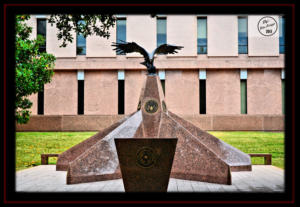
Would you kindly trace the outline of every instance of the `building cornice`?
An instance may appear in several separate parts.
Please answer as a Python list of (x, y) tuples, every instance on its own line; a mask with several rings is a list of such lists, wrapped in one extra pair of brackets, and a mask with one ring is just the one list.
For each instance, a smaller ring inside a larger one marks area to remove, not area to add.
[[(241, 55), (234, 57), (209, 57), (206, 55), (200, 55), (192, 57), (173, 57), (162, 55), (155, 58), (155, 65), (157, 69), (227, 69), (245, 68), (250, 69), (280, 69), (284, 68), (284, 56), (282, 53), (280, 56), (268, 57), (251, 57), (247, 55)], [(124, 56), (110, 57), (94, 57), (78, 56), (74, 58), (64, 58), (58, 57), (55, 64), (55, 70), (141, 70), (146, 68), (139, 63), (143, 61), (143, 58), (137, 57), (128, 57)]]

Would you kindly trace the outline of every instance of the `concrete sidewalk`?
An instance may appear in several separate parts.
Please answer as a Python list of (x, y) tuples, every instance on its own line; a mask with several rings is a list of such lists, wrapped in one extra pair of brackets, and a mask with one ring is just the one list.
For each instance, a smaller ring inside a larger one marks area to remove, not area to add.
[[(243, 172), (232, 172), (232, 185), (225, 185), (194, 181), (175, 179), (171, 178), (168, 187), (168, 192), (245, 192), (284, 192), (284, 170), (270, 165), (253, 165), (251, 173), (247, 171)], [(16, 172), (16, 191), (19, 192), (125, 192), (122, 179), (79, 184), (66, 185), (66, 171), (55, 171), (55, 165), (41, 165), (39, 166)]]

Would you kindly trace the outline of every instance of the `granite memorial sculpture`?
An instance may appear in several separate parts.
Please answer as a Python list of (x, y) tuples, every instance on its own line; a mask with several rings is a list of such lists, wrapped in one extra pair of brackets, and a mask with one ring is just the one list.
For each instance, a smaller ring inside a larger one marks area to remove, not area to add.
[(168, 45), (161, 45), (150, 54), (134, 42), (130, 43), (124, 42), (113, 44), (116, 50), (124, 54), (134, 52), (138, 52), (143, 54), (145, 61), (141, 63), (147, 67), (148, 73), (138, 101), (137, 111), (129, 115), (93, 136), (60, 154), (57, 161), (56, 170), (62, 170), (67, 171), (67, 184), (90, 182), (122, 178), (118, 156), (114, 140), (118, 138), (153, 138), (162, 139), (177, 138), (177, 144), (170, 177), (174, 178), (231, 185), (231, 171), (251, 171), (251, 160), (249, 155), (244, 153), (210, 134), (204, 131), (168, 110), (159, 78), (156, 74), (156, 70), (153, 64), (154, 55), (160, 53), (167, 54), (174, 53), (183, 47)]

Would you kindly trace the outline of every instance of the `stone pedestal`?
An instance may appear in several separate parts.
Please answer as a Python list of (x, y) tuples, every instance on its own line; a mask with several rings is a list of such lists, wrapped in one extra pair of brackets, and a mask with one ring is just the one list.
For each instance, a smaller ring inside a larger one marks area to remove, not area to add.
[(125, 192), (167, 192), (168, 185), (175, 151), (177, 140), (176, 138), (172, 139), (167, 139), (135, 138), (129, 139), (115, 139), (116, 146), (121, 172), (125, 190)]

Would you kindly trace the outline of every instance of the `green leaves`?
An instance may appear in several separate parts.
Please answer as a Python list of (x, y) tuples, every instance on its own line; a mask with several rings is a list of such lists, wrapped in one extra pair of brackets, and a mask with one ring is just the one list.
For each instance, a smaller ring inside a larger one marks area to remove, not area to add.
[[(32, 104), (27, 97), (32, 94), (39, 92), (43, 89), (44, 84), (49, 83), (54, 73), (53, 71), (55, 60), (54, 56), (45, 52), (42, 52), (38, 49), (45, 45), (45, 38), (39, 34), (36, 39), (32, 40), (29, 38), (32, 31), (32, 28), (26, 25), (25, 21), (30, 19), (30, 15), (16, 15), (16, 40), (15, 44), (16, 48), (15, 54), (16, 68), (16, 101), (15, 105), (16, 113), (16, 121), (19, 123), (26, 123), (29, 119), (30, 113), (28, 109), (30, 108)], [(48, 21), (52, 26), (54, 23), (58, 30), (57, 39), (63, 41), (60, 47), (66, 47), (68, 42), (73, 42), (73, 38), (72, 31), (83, 34), (84, 37), (94, 34), (99, 35), (97, 36), (108, 38), (110, 35), (109, 28), (115, 24), (116, 18), (112, 15), (101, 15), (61, 14), (54, 14), (56, 15), (51, 15)]]
[(16, 15), (16, 38), (15, 47), (16, 45), (15, 58), (16, 63), (15, 70), (15, 82), (16, 96), (15, 109), (16, 121), (21, 124), (27, 123), (29, 119), (30, 115), (29, 109), (31, 108), (32, 104), (28, 98), (29, 95), (39, 92), (43, 89), (44, 84), (49, 83), (54, 73), (53, 70), (55, 61), (55, 57), (51, 54), (48, 54), (44, 52), (39, 52), (39, 47), (43, 45), (45, 41), (43, 37), (39, 35), (35, 40), (30, 40), (29, 37), (32, 29), (26, 25), (24, 21), (29, 19), (31, 17), (28, 15)]
[(60, 47), (66, 47), (68, 42), (72, 42), (74, 38), (70, 32), (75, 30), (76, 34), (81, 33), (85, 37), (95, 34), (101, 37), (109, 38), (110, 35), (109, 28), (114, 26), (116, 21), (116, 17), (112, 15), (107, 14), (107, 15), (103, 14), (99, 15), (93, 14), (86, 15), (76, 14), (54, 14), (56, 15), (51, 15), (48, 21), (51, 25), (55, 24), (58, 31), (57, 35), (58, 39), (63, 41)]

